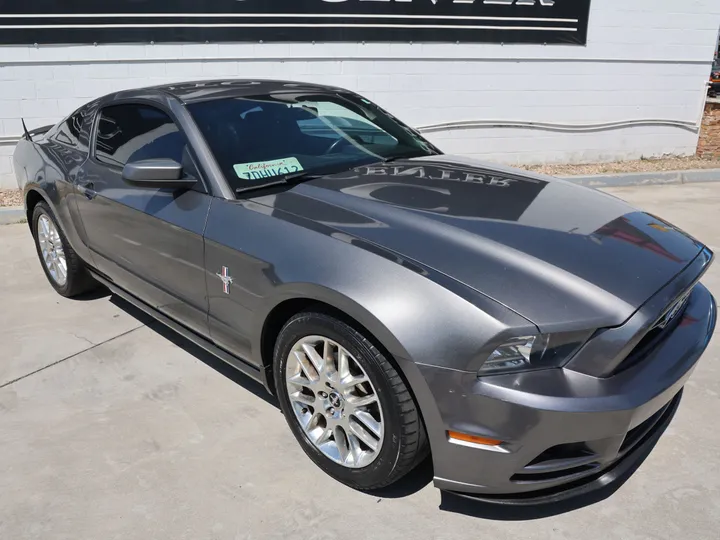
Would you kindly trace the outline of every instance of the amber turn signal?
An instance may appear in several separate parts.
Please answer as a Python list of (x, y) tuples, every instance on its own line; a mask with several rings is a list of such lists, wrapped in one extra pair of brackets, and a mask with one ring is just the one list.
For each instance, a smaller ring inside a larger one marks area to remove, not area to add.
[(473, 435), (463, 433), (454, 431), (448, 431), (448, 438), (456, 440), (471, 443), (488, 446), (496, 446), (501, 445), (503, 441), (495, 439)]

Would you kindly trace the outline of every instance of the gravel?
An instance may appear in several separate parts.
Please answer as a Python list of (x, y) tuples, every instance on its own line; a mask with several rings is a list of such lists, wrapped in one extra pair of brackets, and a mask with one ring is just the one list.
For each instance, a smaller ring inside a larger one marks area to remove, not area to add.
[(648, 172), (720, 168), (720, 159), (705, 159), (694, 157), (676, 157), (661, 159), (645, 159), (634, 161), (586, 164), (568, 164), (523, 166), (519, 168), (553, 176), (564, 176), (608, 174), (621, 173)]
[(20, 189), (10, 190), (0, 189), (0, 207), (15, 207), (23, 205), (22, 193)]

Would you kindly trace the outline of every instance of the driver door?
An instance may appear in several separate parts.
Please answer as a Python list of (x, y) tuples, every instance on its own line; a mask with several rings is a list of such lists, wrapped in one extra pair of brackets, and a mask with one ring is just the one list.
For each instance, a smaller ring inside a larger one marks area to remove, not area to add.
[[(83, 180), (79, 187), (84, 196), (79, 198), (79, 212), (87, 234), (87, 241), (98, 269), (119, 286), (183, 325), (207, 336), (207, 304), (204, 265), (203, 231), (212, 199), (205, 189), (193, 161), (184, 135), (166, 111), (143, 103), (124, 103), (106, 106), (99, 111), (95, 125), (90, 158), (83, 167)], [(170, 158), (183, 164), (185, 174), (199, 179), (194, 189), (184, 191), (131, 186), (122, 179), (122, 168), (126, 163), (153, 158)]]

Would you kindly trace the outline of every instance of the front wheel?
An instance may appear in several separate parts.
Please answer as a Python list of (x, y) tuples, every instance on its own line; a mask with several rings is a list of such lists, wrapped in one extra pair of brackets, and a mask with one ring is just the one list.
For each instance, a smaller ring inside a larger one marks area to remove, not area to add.
[(343, 322), (324, 313), (304, 312), (293, 317), (281, 331), (276, 344), (274, 358), (274, 376), (281, 408), (293, 433), (307, 455), (328, 474), (351, 487), (364, 490), (375, 489), (390, 485), (412, 470), (427, 453), (427, 442), (422, 422), (414, 400), (396, 369), (380, 351), (362, 334)]

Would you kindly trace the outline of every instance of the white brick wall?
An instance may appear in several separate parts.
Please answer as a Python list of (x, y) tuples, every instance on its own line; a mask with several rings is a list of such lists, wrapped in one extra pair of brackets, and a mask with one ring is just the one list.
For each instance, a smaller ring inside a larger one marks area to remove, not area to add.
[[(225, 77), (284, 78), (339, 85), (365, 94), (413, 126), (475, 120), (551, 122), (581, 124), (650, 119), (698, 122), (720, 21), (720, 2), (712, 0), (596, 0), (592, 3), (587, 46), (344, 43), (340, 44), (181, 44), (14, 47), (0, 47), (0, 188), (16, 185), (11, 169), (12, 146), (2, 143), (3, 137), (20, 136), (22, 116), (30, 129), (57, 121), (88, 100), (116, 90), (183, 80)], [(523, 128), (480, 128), (438, 132), (427, 135), (444, 150), (509, 163), (615, 160), (695, 152), (698, 134), (691, 130), (667, 126), (640, 126), (614, 130), (571, 133)]]

